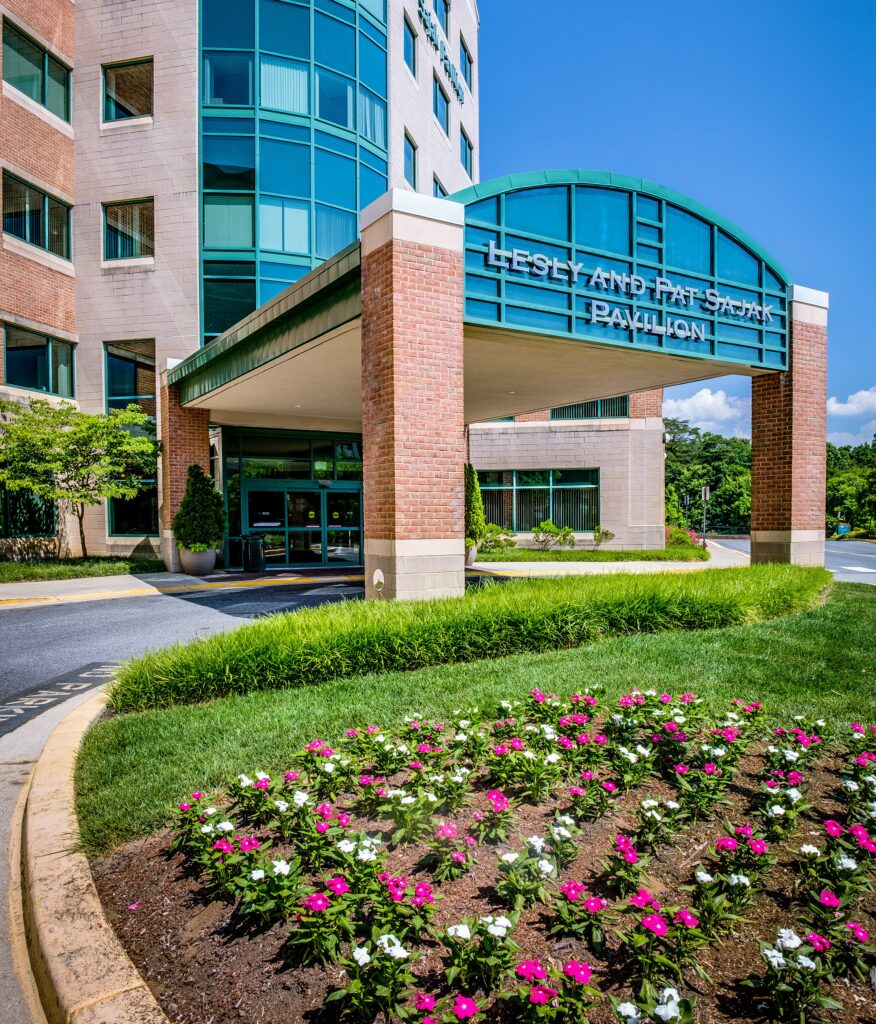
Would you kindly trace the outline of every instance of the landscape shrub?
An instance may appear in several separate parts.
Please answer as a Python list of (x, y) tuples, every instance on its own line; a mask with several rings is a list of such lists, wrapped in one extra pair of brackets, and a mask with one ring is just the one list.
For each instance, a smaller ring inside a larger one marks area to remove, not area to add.
[(543, 550), (548, 550), (553, 547), (564, 547), (571, 548), (575, 546), (575, 538), (572, 530), (569, 526), (562, 527), (558, 526), (549, 519), (541, 522), (532, 532), (534, 542)]
[(179, 547), (195, 552), (220, 548), (225, 530), (226, 520), (222, 495), (216, 490), (212, 480), (198, 464), (189, 465), (185, 493), (178, 511), (173, 519), (172, 528)]
[(824, 569), (766, 565), (747, 568), (673, 575), (580, 577), (488, 583), (463, 597), (419, 602), (346, 602), (269, 617), (227, 633), (145, 655), (124, 667), (109, 695), (116, 712), (194, 703), (253, 691), (312, 685), (351, 676), (575, 647), (618, 635), (680, 629), (701, 629), (755, 622), (814, 606), (832, 578)]
[(464, 478), (465, 502), (465, 535), (467, 547), (478, 547), (487, 530), (484, 505), (477, 472), (471, 464), (466, 464)]
[(487, 523), (479, 549), (480, 554), (494, 554), (508, 551), (516, 547), (516, 541), (513, 534), (495, 523)]
[(700, 543), (695, 531), (680, 527), (669, 525), (665, 531), (665, 541), (668, 546), (675, 546), (682, 545), (694, 547), (699, 547)]

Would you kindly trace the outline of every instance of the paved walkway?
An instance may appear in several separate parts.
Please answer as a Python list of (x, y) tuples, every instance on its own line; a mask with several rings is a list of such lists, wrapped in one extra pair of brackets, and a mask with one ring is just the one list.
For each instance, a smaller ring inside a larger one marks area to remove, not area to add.
[(750, 561), (748, 554), (730, 549), (712, 541), (706, 541), (711, 557), (708, 562), (638, 561), (593, 562), (558, 561), (516, 562), (477, 562), (472, 568), (500, 575), (527, 576), (596, 575), (618, 573), (650, 573), (692, 571), (747, 566)]

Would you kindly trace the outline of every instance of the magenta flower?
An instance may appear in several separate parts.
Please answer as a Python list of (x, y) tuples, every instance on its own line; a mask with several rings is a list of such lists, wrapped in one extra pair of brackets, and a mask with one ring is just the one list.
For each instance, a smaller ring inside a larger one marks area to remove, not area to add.
[(132, 912), (136, 912), (139, 908), (142, 902), (138, 900), (131, 904), (127, 906), (127, 910)]
[(689, 909), (681, 908), (675, 916), (675, 923), (684, 925), (685, 927), (692, 928), (697, 927), (699, 920)]
[(672, 702), (672, 697), (669, 693), (665, 693), (660, 695), (659, 699), (661, 703), (668, 704)]
[(590, 897), (584, 901), (584, 908), (590, 913), (598, 913), (606, 909), (608, 904), (605, 899), (598, 897)]
[(345, 812), (340, 812), (336, 817), (336, 822), (340, 827), (345, 828), (349, 826), (351, 821), (350, 815)]
[(609, 793), (613, 793), (617, 791), (617, 787), (616, 784), (610, 781), (604, 781), (601, 785), (604, 790)]
[(665, 936), (668, 930), (668, 925), (665, 919), (657, 913), (644, 916), (641, 921), (641, 925), (645, 928), (650, 931), (656, 936), (660, 937)]
[(415, 996), (414, 1005), (417, 1010), (424, 1011), (431, 1011), (436, 1006), (436, 1000), (434, 996), (424, 993), (419, 993)]
[(230, 854), (234, 852), (234, 846), (229, 840), (222, 838), (213, 844), (212, 849), (217, 850), (224, 854)]
[(457, 826), (450, 821), (439, 826), (435, 833), (435, 838), (442, 839), (454, 839), (457, 835)]
[(305, 909), (315, 913), (321, 913), (330, 907), (330, 902), (326, 895), (321, 893), (314, 893), (305, 899), (302, 904)]
[(688, 766), (681, 764), (676, 764), (674, 767), (674, 771), (678, 774), (682, 775), (687, 773), (689, 770)]
[(290, 771), (286, 772), (284, 777), (286, 782), (294, 782), (300, 780), (300, 775), (298, 772)]
[(179, 810), (182, 812), (188, 812), (191, 808), (191, 804), (183, 802), (179, 806)]
[(466, 857), (464, 853), (459, 851), (456, 851), (451, 854), (451, 860), (456, 863), (465, 863)]
[(586, 886), (579, 882), (573, 880), (569, 880), (560, 885), (560, 891), (565, 895), (568, 900), (574, 902), (580, 899), (586, 890)]
[(637, 864), (639, 858), (637, 852), (633, 849), (627, 849), (622, 852), (622, 856), (625, 862), (631, 865)]
[(824, 821), (824, 827), (827, 834), (833, 837), (839, 837), (843, 832), (843, 828), (841, 824), (835, 820), (829, 819)]
[(329, 821), (324, 820), (320, 820), (315, 823), (315, 828), (318, 833), (323, 834), (329, 831), (331, 826)]
[(582, 796), (586, 795), (586, 788), (579, 786), (569, 786), (569, 795), (573, 797)]
[(831, 908), (839, 908), (842, 904), (842, 900), (829, 889), (825, 889), (818, 895), (819, 902), (826, 907)]
[(845, 928), (852, 931), (857, 941), (864, 943), (868, 941), (869, 935), (860, 923), (854, 922), (847, 922)]
[(330, 879), (326, 884), (327, 889), (329, 890), (337, 896), (340, 896), (348, 892), (351, 888), (343, 876), (337, 876)]
[(202, 799), (204, 795), (202, 791), (196, 791), (191, 794), (191, 799), (195, 801)]
[(272, 781), (268, 778), (262, 778), (255, 781), (254, 788), (261, 790), (269, 790)]
[(630, 904), (641, 909), (647, 906), (651, 901), (652, 897), (645, 888), (640, 887), (636, 894), (629, 899)]
[(746, 825), (734, 828), (734, 832), (736, 835), (743, 836), (749, 839), (753, 839), (753, 830), (751, 824), (746, 824)]
[(717, 838), (715, 845), (717, 852), (734, 852), (738, 846), (737, 840), (729, 836)]
[(545, 985), (538, 985), (531, 988), (529, 994), (529, 1002), (535, 1005), (545, 1005), (557, 997), (558, 991)]
[(517, 975), (530, 982), (543, 979), (547, 977), (547, 973), (540, 963), (539, 957), (532, 960), (523, 961), (517, 966), (516, 971)]
[(260, 847), (260, 843), (257, 839), (249, 837), (244, 837), (239, 839), (239, 847), (241, 852), (245, 853), (253, 851)]
[(709, 762), (704, 765), (703, 770), (705, 774), (710, 775), (721, 774), (715, 763)]
[(768, 849), (768, 845), (765, 841), (757, 839), (753, 839), (749, 841), (748, 845), (751, 851), (757, 856), (765, 854)]
[(575, 982), (579, 984), (588, 984), (592, 975), (592, 971), (590, 967), (587, 963), (571, 960), (564, 965), (563, 970), (563, 974), (570, 978)]
[(805, 936), (806, 941), (811, 945), (816, 952), (825, 952), (830, 949), (831, 945), (830, 941), (826, 937), (814, 932)]
[(453, 1012), (458, 1020), (470, 1019), (480, 1012), (476, 1003), (472, 999), (458, 994), (453, 1007)]

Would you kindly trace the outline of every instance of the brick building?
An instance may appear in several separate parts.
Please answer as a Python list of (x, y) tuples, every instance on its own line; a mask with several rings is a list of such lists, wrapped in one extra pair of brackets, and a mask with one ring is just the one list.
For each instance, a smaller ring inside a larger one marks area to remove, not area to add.
[[(614, 547), (655, 548), (663, 544), (662, 387), (730, 371), (755, 377), (754, 556), (817, 561), (821, 522), (814, 512), (823, 488), (823, 422), (810, 409), (824, 390), (825, 295), (792, 287), (776, 262), (732, 224), (662, 187), (602, 173), (541, 172), (479, 184), (478, 9), (473, 0), (151, 0), (5, 0), (0, 105), (3, 229), (0, 233), (0, 397), (75, 401), (88, 412), (137, 404), (155, 416), (164, 449), (159, 473), (138, 498), (92, 509), (87, 518), (88, 546), (98, 552), (159, 551), (176, 565), (171, 525), (190, 462), (209, 466), (225, 497), (229, 525), (222, 558), (229, 569), (243, 566), (243, 538), (254, 533), (264, 540), (269, 567), (365, 564), (370, 589), (379, 570), (387, 594), (457, 593), (461, 581), (462, 464), (468, 457), (480, 471), (489, 518), (522, 536), (547, 517), (587, 538), (598, 523), (615, 532)], [(0, 553), (12, 556), (75, 542), (53, 510), (21, 492), (0, 495)]]

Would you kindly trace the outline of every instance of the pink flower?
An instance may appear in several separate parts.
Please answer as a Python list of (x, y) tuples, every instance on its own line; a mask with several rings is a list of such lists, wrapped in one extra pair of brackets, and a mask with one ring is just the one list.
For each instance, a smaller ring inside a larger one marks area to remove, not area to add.
[(434, 996), (424, 993), (419, 993), (415, 996), (414, 1005), (417, 1010), (424, 1011), (431, 1011), (436, 1006), (436, 1000)]
[(472, 847), (477, 845), (477, 841), (475, 837), (469, 835), (464, 837), (463, 840), (464, 843), (469, 846)]
[(736, 850), (738, 846), (737, 840), (729, 836), (725, 836), (716, 840), (715, 847), (718, 852), (732, 852)]
[(768, 845), (765, 841), (757, 839), (753, 839), (749, 841), (748, 845), (752, 853), (758, 856), (765, 854), (768, 849)]
[(315, 893), (303, 900), (303, 907), (307, 910), (317, 913), (323, 913), (330, 905), (329, 899), (323, 894), (319, 893)]
[(456, 851), (451, 854), (451, 860), (456, 863), (465, 863), (466, 857), (464, 853), (459, 851)]
[(133, 912), (137, 911), (141, 905), (141, 901), (138, 900), (131, 904), (127, 906), (127, 910)]
[(488, 799), (493, 806), (493, 810), (497, 813), (505, 812), (511, 805), (508, 799), (500, 790), (490, 790), (487, 795)]
[(336, 820), (337, 824), (341, 827), (345, 828), (349, 826), (351, 821), (350, 815), (345, 812), (342, 812), (337, 815)]
[(580, 899), (586, 890), (586, 886), (574, 880), (568, 880), (560, 886), (560, 890), (570, 901), (574, 902)]
[(661, 703), (668, 704), (672, 702), (672, 695), (665, 693), (660, 695), (659, 699)]
[(183, 802), (179, 806), (179, 810), (182, 812), (188, 812), (191, 808), (191, 804)]
[(843, 832), (843, 828), (841, 824), (835, 820), (829, 819), (824, 822), (824, 827), (827, 834), (833, 837), (839, 837)]
[(350, 887), (343, 876), (337, 876), (332, 878), (326, 883), (326, 887), (333, 893), (338, 896), (345, 894), (350, 890)]
[(622, 856), (626, 863), (632, 865), (637, 863), (639, 858), (637, 852), (633, 849), (630, 849), (623, 851)]
[(510, 747), (505, 744), (499, 744), (493, 748), (493, 754), (496, 756), (504, 756), (510, 753)]
[(819, 895), (819, 902), (823, 905), (830, 908), (839, 908), (842, 904), (842, 900), (836, 895), (828, 889), (824, 889)]
[(686, 927), (691, 928), (697, 927), (699, 920), (689, 909), (681, 908), (675, 916), (675, 923), (682, 924)]
[(409, 763), (408, 767), (412, 770), (417, 771), (422, 770), (424, 766), (422, 762), (414, 760)]
[(538, 985), (531, 988), (529, 994), (529, 1002), (535, 1005), (545, 1005), (557, 997), (558, 991), (544, 985)]
[(705, 774), (709, 775), (720, 774), (720, 773), (715, 763), (709, 762), (704, 765), (703, 770)]
[(457, 835), (457, 826), (451, 822), (448, 822), (441, 825), (435, 832), (435, 838), (442, 839), (454, 839)]
[(830, 949), (831, 945), (830, 941), (826, 937), (814, 932), (805, 936), (806, 941), (811, 945), (816, 952), (825, 952)]
[(262, 778), (255, 781), (254, 788), (261, 790), (269, 790), (272, 781), (268, 778)]
[(241, 852), (244, 853), (253, 851), (259, 848), (260, 843), (257, 839), (248, 837), (239, 838), (239, 847)]
[(753, 839), (753, 830), (751, 824), (745, 824), (747, 825), (737, 827), (733, 830), (736, 835), (743, 836), (749, 839)]
[(212, 849), (217, 850), (224, 854), (230, 854), (234, 852), (234, 846), (229, 840), (222, 838), (213, 844)]
[(695, 700), (695, 694), (691, 692), (688, 692), (683, 694), (679, 697), (679, 701), (685, 703), (689, 703)]
[(576, 786), (570, 786), (569, 789), (569, 795), (573, 797), (586, 795), (586, 790), (584, 787)]
[(327, 820), (331, 819), (333, 811), (330, 805), (327, 802), (323, 802), (315, 808), (314, 813), (315, 815)]
[(640, 887), (636, 894), (629, 899), (630, 904), (641, 909), (647, 906), (651, 901), (652, 897), (645, 888)]
[(353, 738), (359, 735), (358, 729), (351, 728), (345, 731), (345, 736), (348, 738)]
[(868, 941), (869, 935), (860, 923), (854, 922), (846, 922), (845, 928), (852, 931), (857, 941), (864, 943)]
[(605, 782), (601, 783), (602, 789), (609, 793), (613, 793), (617, 791), (617, 787), (616, 784), (610, 781)]
[(517, 751), (523, 751), (525, 747), (523, 740), (518, 737), (515, 737), (511, 739), (510, 738), (509, 743), (510, 747)]
[(315, 827), (317, 833), (323, 834), (327, 832), (330, 828), (330, 822), (325, 820), (320, 820), (316, 822)]
[(204, 795), (202, 791), (196, 791), (191, 794), (191, 799), (195, 801), (202, 799)]
[(532, 960), (523, 961), (517, 966), (516, 971), (517, 975), (530, 982), (543, 979), (547, 977), (547, 973), (540, 963), (539, 957)]
[(472, 999), (458, 994), (454, 1003), (453, 1012), (458, 1020), (470, 1019), (480, 1012), (478, 1007)]
[(590, 913), (598, 913), (604, 910), (608, 905), (605, 899), (598, 897), (590, 897), (584, 901), (584, 908)]
[(298, 781), (300, 779), (300, 775), (298, 772), (290, 771), (285, 773), (285, 781), (290, 782)]
[(655, 935), (659, 937), (666, 935), (668, 928), (665, 918), (656, 913), (644, 916), (641, 921), (641, 925)]
[(676, 764), (674, 767), (674, 771), (678, 774), (682, 775), (687, 773), (690, 769), (688, 767), (682, 764)]
[(587, 963), (571, 960), (564, 965), (563, 970), (564, 974), (578, 984), (588, 984), (592, 975), (592, 971), (590, 967)]

